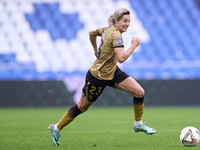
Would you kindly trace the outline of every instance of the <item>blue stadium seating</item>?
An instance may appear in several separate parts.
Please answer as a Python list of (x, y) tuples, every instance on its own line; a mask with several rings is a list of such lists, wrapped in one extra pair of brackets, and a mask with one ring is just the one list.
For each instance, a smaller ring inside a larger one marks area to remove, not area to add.
[[(48, 4), (44, 3), (40, 3), (38, 4), (34, 4), (35, 11), (34, 14), (25, 14), (27, 19), (30, 23), (31, 26), (34, 31), (36, 31), (40, 29), (45, 29), (49, 31), (53, 40), (54, 40), (62, 38), (67, 40), (74, 39), (76, 36), (76, 32), (83, 27), (82, 23), (79, 22), (77, 13), (65, 14), (61, 14), (61, 12), (59, 12), (59, 4), (57, 3)], [(62, 31), (65, 30), (65, 33)]]
[[(90, 55), (91, 47), (88, 37), (88, 29), (93, 27), (96, 29), (100, 22), (98, 19), (107, 19), (110, 14), (103, 15), (101, 14), (108, 11), (103, 8), (98, 13), (94, 0), (82, 1), (78, 4), (70, 0), (66, 2), (54, 0), (48, 3), (48, 1), (34, 3), (30, 0), (26, 2), (28, 7), (23, 7), (23, 1), (19, 6), (14, 0), (12, 5), (16, 5), (16, 10), (9, 8), (9, 2), (5, 1), (0, 4), (4, 11), (4, 15), (0, 15), (1, 24), (0, 29), (3, 33), (0, 38), (0, 42), (4, 42), (0, 50), (0, 79), (19, 79), (23, 80), (30, 79), (36, 80), (41, 78), (48, 79), (55, 79), (71, 75), (84, 75), (87, 71), (85, 66), (90, 66), (94, 56)], [(148, 42), (141, 43), (140, 51), (134, 52), (128, 62), (125, 62), (122, 69), (133, 77), (141, 79), (158, 79), (200, 78), (200, 65), (197, 64), (200, 60), (200, 12), (198, 7), (194, 0), (131, 0), (127, 1), (119, 0), (109, 0), (111, 6), (119, 2), (124, 3), (128, 2), (128, 6), (130, 6), (131, 12), (135, 11), (138, 21), (139, 19), (150, 37)], [(24, 47), (13, 48), (16, 39)], [(83, 18), (88, 19), (84, 23)], [(185, 65), (187, 61), (190, 65)], [(69, 8), (73, 6), (73, 10)], [(80, 58), (84, 60), (80, 62)], [(85, 16), (81, 16), (83, 13)]]

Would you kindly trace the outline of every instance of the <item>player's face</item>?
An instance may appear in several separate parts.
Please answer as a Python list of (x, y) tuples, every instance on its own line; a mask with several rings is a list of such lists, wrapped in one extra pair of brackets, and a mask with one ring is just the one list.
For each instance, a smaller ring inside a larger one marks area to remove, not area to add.
[(116, 27), (121, 33), (126, 32), (130, 24), (130, 15), (123, 15), (121, 19), (117, 21), (116, 19), (115, 24)]

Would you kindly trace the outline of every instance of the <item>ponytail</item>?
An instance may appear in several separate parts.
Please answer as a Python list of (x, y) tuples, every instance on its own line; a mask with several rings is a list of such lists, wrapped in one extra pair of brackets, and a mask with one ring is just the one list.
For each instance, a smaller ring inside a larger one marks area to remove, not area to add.
[(111, 14), (108, 20), (108, 23), (109, 27), (110, 27), (115, 24), (115, 21), (113, 13), (112, 16)]

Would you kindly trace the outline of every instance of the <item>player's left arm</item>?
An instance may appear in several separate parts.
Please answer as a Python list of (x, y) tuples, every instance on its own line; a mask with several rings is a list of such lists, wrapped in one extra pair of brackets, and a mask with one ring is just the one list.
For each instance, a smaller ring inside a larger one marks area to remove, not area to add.
[(141, 39), (138, 37), (133, 37), (131, 41), (131, 45), (128, 50), (124, 51), (124, 47), (118, 47), (114, 48), (114, 49), (116, 56), (117, 60), (119, 63), (123, 63), (132, 53), (135, 49), (140, 43)]

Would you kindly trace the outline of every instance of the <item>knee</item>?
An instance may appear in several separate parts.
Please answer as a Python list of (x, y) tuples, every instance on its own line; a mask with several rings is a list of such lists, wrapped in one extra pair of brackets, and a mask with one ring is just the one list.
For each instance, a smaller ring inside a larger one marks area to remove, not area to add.
[(86, 107), (81, 107), (80, 105), (79, 109), (81, 112), (85, 112), (89, 109)]
[(142, 88), (139, 90), (138, 91), (134, 96), (138, 98), (144, 97), (145, 93), (144, 89)]
[(86, 107), (85, 105), (78, 103), (77, 105), (80, 111), (82, 112), (86, 112), (87, 111), (89, 107)]
[(89, 108), (92, 103), (87, 101), (85, 96), (81, 96), (81, 98), (79, 102), (77, 104), (78, 107), (81, 112), (86, 112)]

